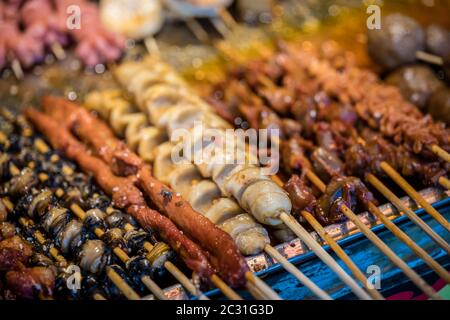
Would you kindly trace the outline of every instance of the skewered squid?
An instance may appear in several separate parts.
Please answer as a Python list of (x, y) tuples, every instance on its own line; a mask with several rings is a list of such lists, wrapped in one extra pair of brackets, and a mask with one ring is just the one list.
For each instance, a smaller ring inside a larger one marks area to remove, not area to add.
[[(145, 91), (151, 90), (152, 84), (161, 83), (166, 79), (177, 79), (177, 74), (162, 63), (151, 58), (147, 58), (140, 62), (131, 61), (121, 64), (115, 71), (119, 81), (135, 98), (141, 111), (147, 114), (151, 122), (166, 129), (171, 137), (173, 133), (171, 121), (178, 123), (177, 127), (181, 126), (185, 129), (193, 131), (194, 123), (193, 119), (200, 121), (205, 128), (222, 130), (232, 127), (215, 114), (212, 108), (206, 103), (199, 103), (193, 116), (188, 112), (184, 113), (180, 110), (190, 110), (192, 103), (186, 100), (186, 96), (193, 96), (186, 87), (177, 94), (177, 103), (167, 107), (161, 113), (155, 114), (155, 110), (162, 111), (151, 102), (156, 98), (150, 99), (150, 104), (144, 95)], [(248, 164), (233, 164), (225, 166), (208, 158), (209, 175), (207, 177), (211, 176), (221, 190), (227, 194), (232, 194), (243, 209), (248, 210), (259, 223), (271, 225), (279, 225), (283, 223), (278, 218), (280, 213), (285, 212), (289, 213), (291, 209), (291, 203), (286, 193), (273, 182), (263, 175), (259, 175), (253, 179), (239, 178), (240, 172), (245, 169), (249, 169), (254, 165)], [(219, 160), (228, 157), (223, 151), (213, 147), (213, 153)], [(236, 188), (229, 180), (236, 182), (240, 187)], [(191, 141), (195, 141), (194, 132)], [(172, 119), (166, 123), (164, 119)], [(170, 83), (165, 87), (171, 87)]]

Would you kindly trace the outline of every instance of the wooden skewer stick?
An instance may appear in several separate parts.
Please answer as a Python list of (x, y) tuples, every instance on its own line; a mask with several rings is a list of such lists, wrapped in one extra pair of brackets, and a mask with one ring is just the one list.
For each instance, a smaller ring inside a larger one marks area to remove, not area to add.
[[(354, 212), (343, 203), (340, 207), (343, 214), (358, 227), (363, 234), (384, 254), (398, 267), (425, 293), (431, 298), (436, 299), (441, 299), (439, 295), (435, 292), (433, 288), (430, 286), (413, 270), (400, 258), (377, 236), (361, 221)], [(314, 172), (310, 171), (310, 175), (315, 175), (316, 177), (312, 182), (320, 180)], [(316, 185), (323, 192), (326, 190)], [(371, 208), (376, 207), (374, 204)], [(394, 234), (398, 236), (395, 232)], [(383, 214), (379, 212), (381, 215)]]
[(66, 54), (63, 48), (60, 43), (56, 42), (54, 42), (50, 47), (51, 50), (55, 56), (58, 60), (62, 60), (66, 58)]
[(17, 59), (13, 59), (11, 63), (11, 68), (15, 76), (18, 80), (20, 80), (24, 78), (24, 73), (22, 67), (20, 63)]
[[(170, 261), (166, 261), (163, 265), (169, 273), (171, 273), (181, 284), (186, 290), (201, 300), (209, 300), (209, 298), (202, 293), (191, 281), (187, 276), (182, 273), (181, 270)], [(142, 244), (147, 252), (152, 252), (154, 245), (147, 241)], [(126, 231), (135, 230), (134, 226), (128, 223), (124, 227)]]
[(433, 145), (429, 147), (430, 150), (439, 157), (446, 161), (450, 163), (450, 154), (446, 151), (437, 145)]
[(404, 179), (400, 174), (387, 163), (383, 161), (380, 166), (386, 173), (393, 180), (415, 201), (439, 223), (448, 231), (450, 231), (450, 223), (434, 208)]
[(345, 216), (357, 226), (366, 237), (398, 267), (408, 276), (414, 284), (418, 287), (428, 296), (433, 299), (438, 300), (442, 299), (431, 286), (430, 286), (413, 270), (400, 258), (395, 254), (389, 246), (388, 246), (365, 225), (353, 212), (353, 211), (343, 204), (340, 208), (342, 212)]
[(357, 282), (346, 273), (342, 268), (320, 244), (309, 234), (307, 230), (296, 221), (292, 216), (285, 213), (281, 213), (280, 218), (313, 252), (329, 267), (334, 271), (345, 284), (349, 286), (356, 295), (361, 299), (367, 300), (371, 300), (371, 297), (359, 286)]
[(265, 297), (271, 300), (282, 300), (280, 296), (270, 287), (263, 281), (258, 277), (251, 272), (249, 271), (245, 274), (246, 280), (255, 286), (255, 287), (263, 293)]
[(270, 256), (297, 279), (306, 287), (321, 299), (324, 300), (334, 300), (327, 293), (320, 288), (291, 263), (273, 247), (269, 245), (265, 246), (264, 251)]
[(438, 181), (440, 185), (448, 190), (450, 190), (450, 180), (442, 176), (441, 176)]
[(416, 58), (425, 62), (441, 66), (444, 64), (444, 61), (442, 57), (426, 52), (422, 51), (417, 51), (415, 57), (416, 55)]
[(302, 215), (326, 243), (327, 243), (336, 254), (347, 266), (351, 271), (356, 278), (365, 286), (369, 294), (375, 299), (380, 300), (384, 300), (384, 297), (374, 288), (369, 283), (366, 277), (363, 273), (358, 267), (345, 252), (339, 244), (327, 233), (325, 229), (317, 220), (311, 213), (304, 211), (301, 212)]
[(215, 28), (220, 34), (222, 37), (226, 39), (230, 34), (231, 32), (221, 18), (217, 17), (214, 17), (209, 19)]
[(427, 252), (419, 246), (405, 233), (388, 218), (380, 211), (376, 205), (369, 201), (368, 206), (370, 212), (374, 214), (397, 238), (403, 242), (419, 257), (443, 279), (448, 283), (450, 283), (450, 273), (446, 271), (443, 267), (430, 256), (429, 256)]
[(229, 299), (232, 300), (243, 300), (241, 296), (230, 287), (221, 279), (215, 274), (213, 274), (210, 279), (213, 284)]
[[(140, 279), (148, 289), (160, 300), (168, 300), (164, 293), (162, 289), (148, 276), (144, 276)], [(72, 211), (81, 221), (85, 221), (86, 214), (83, 209), (74, 203), (69, 207)], [(119, 247), (114, 247), (113, 251), (123, 263), (127, 263), (130, 259), (128, 255)], [(105, 232), (99, 228), (95, 228), (94, 231), (98, 238), (102, 238)]]
[[(302, 211), (301, 214), (315, 230), (323, 240), (325, 240), (330, 247), (336, 254), (347, 266), (351, 270), (353, 274), (366, 288), (369, 294), (375, 299), (380, 300), (384, 300), (384, 298), (376, 289), (369, 285), (369, 283), (363, 273), (339, 245), (326, 231), (313, 215), (306, 211)], [(276, 175), (272, 176), (272, 180), (277, 183), (281, 188), (284, 184), (280, 178)], [(320, 179), (318, 179), (317, 182), (323, 184), (323, 189), (320, 191), (324, 192), (326, 187)], [(319, 178), (312, 173), (310, 176), (315, 179)]]
[(225, 7), (222, 7), (218, 9), (217, 14), (230, 29), (234, 29), (234, 28), (238, 27), (238, 24), (234, 18)]
[(109, 265), (107, 268), (107, 275), (111, 280), (127, 298), (127, 299), (132, 300), (140, 300), (140, 298), (134, 290), (121, 278), (119, 274), (113, 270)]
[(198, 21), (193, 18), (187, 18), (186, 17), (185, 22), (188, 27), (199, 41), (206, 44), (210, 43), (210, 39), (208, 34)]
[(93, 296), (94, 300), (99, 300), (97, 301), (103, 300), (107, 300), (104, 296), (98, 293), (95, 293)]
[(367, 174), (367, 181), (373, 185), (378, 191), (396, 207), (398, 211), (402, 212), (413, 222), (420, 228), (433, 240), (443, 249), (450, 255), (450, 245), (430, 227), (413, 211), (409, 208), (392, 192), (377, 178), (372, 174)]
[[(202, 300), (209, 300), (206, 296), (198, 290), (196, 288), (184, 274), (174, 265), (170, 262), (166, 261), (164, 265), (179, 282), (192, 294)], [(151, 280), (145, 279), (144, 284), (160, 299), (166, 299), (166, 298), (162, 290)], [(50, 150), (46, 143), (41, 139), (36, 139), (35, 142), (35, 146), (39, 152), (44, 153)], [(86, 215), (83, 209), (76, 204), (72, 204), (71, 209), (79, 219), (84, 220)], [(128, 261), (128, 257), (125, 252), (119, 248), (114, 248), (114, 253), (124, 262)], [(153, 249), (153, 245), (149, 242), (145, 242), (144, 245), (149, 252)], [(100, 238), (103, 234), (103, 230), (97, 228), (95, 231), (96, 235)], [(62, 194), (56, 194), (58, 198)], [(135, 228), (130, 225), (127, 225), (133, 229)], [(60, 160), (58, 158), (56, 161)]]

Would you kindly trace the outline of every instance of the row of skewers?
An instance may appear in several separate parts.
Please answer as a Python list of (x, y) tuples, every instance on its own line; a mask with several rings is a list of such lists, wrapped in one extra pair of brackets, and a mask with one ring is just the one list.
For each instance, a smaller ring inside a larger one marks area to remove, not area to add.
[(73, 44), (75, 48), (75, 55), (86, 65), (91, 67), (101, 63), (113, 62), (121, 57), (125, 44), (125, 39), (118, 35), (106, 30), (101, 23), (97, 5), (86, 0), (66, 1), (36, 0), (11, 0), (0, 3), (0, 29), (2, 35), (0, 39), (0, 70), (9, 65), (19, 79), (23, 76), (23, 68), (27, 69), (44, 61), (48, 52), (52, 52), (58, 59), (63, 59), (65, 55), (64, 47)]
[[(319, 151), (311, 167), (297, 166), (287, 170), (301, 171), (316, 184), (312, 188), (304, 180), (300, 182), (312, 189), (310, 194), (318, 193), (316, 188), (323, 192), (325, 186), (313, 171), (317, 169), (324, 180), (332, 180), (319, 207), (311, 197), (306, 201), (312, 208), (297, 206), (301, 196), (296, 198), (299, 177), (291, 179), (291, 187), (286, 186), (291, 198), (276, 184), (282, 185), (279, 180), (268, 178), (256, 165), (224, 165), (220, 163), (220, 150), (214, 150), (208, 165), (189, 165), (177, 167), (170, 163), (170, 152), (177, 141), (173, 135), (178, 128), (192, 129), (194, 122), (200, 120), (208, 127), (224, 130), (232, 126), (216, 115), (212, 107), (191, 92), (180, 77), (166, 65), (154, 59), (148, 58), (142, 62), (126, 62), (115, 69), (115, 76), (136, 102), (137, 110), (126, 100), (117, 98), (104, 102), (98, 94), (86, 99), (88, 108), (94, 109), (108, 121), (116, 133), (123, 136), (131, 148), (137, 151), (145, 161), (153, 162), (153, 175), (158, 179), (153, 180), (149, 170), (121, 143), (116, 139), (104, 124), (78, 106), (60, 99), (48, 98), (43, 101), (45, 115), (29, 109), (27, 114), (53, 145), (96, 177), (100, 186), (113, 195), (114, 204), (127, 209), (142, 225), (150, 221), (142, 222), (138, 217), (146, 216), (132, 203), (142, 203), (138, 200), (123, 197), (122, 190), (114, 190), (117, 185), (125, 186), (126, 192), (135, 189), (130, 182), (118, 176), (128, 176), (132, 182), (137, 179), (140, 189), (145, 191), (160, 210), (168, 215), (186, 234), (205, 245), (218, 256), (223, 249), (214, 248), (212, 239), (221, 235), (213, 228), (215, 235), (200, 234), (195, 228), (198, 211), (229, 233), (236, 242), (238, 250), (245, 254), (263, 250), (271, 256), (268, 233), (261, 224), (267, 225), (278, 234), (280, 241), (291, 239), (295, 233), (324, 260), (361, 299), (369, 297), (321, 248), (298, 223), (289, 218), (291, 199), (294, 205), (294, 212), (303, 223), (307, 221), (318, 230), (325, 224), (349, 218), (369, 237), (430, 297), (439, 298), (412, 270), (363, 225), (351, 211), (365, 206), (406, 242), (408, 237), (399, 233), (396, 227), (376, 213), (373, 196), (359, 179), (352, 177), (345, 177), (336, 165), (325, 160), (343, 158), (340, 153), (325, 147), (333, 144), (319, 145), (326, 151)], [(271, 106), (258, 114), (264, 117), (269, 114), (271, 119), (281, 118), (282, 122), (290, 125), (283, 128), (282, 133), (289, 132), (302, 147), (317, 132), (312, 127), (310, 135), (304, 136), (294, 121), (282, 113), (267, 112)], [(445, 163), (439, 163), (431, 166), (430, 172), (423, 170), (422, 177), (430, 183), (445, 185)], [(217, 263), (221, 276), (231, 284), (236, 285), (233, 264), (237, 261), (242, 261), (237, 252), (234, 262), (222, 261)], [(417, 152), (417, 165), (412, 166), (419, 172), (434, 154), (405, 144), (403, 152)], [(170, 204), (173, 196), (186, 198), (195, 211), (187, 204), (182, 218), (174, 216)], [(448, 274), (414, 243), (409, 243), (422, 258), (444, 279)], [(444, 250), (448, 250), (448, 244), (413, 215), (408, 212)], [(74, 134), (94, 151), (95, 157), (90, 156), (67, 132)], [(159, 179), (168, 184), (178, 194), (161, 189), (159, 195), (154, 189), (160, 188)], [(363, 285), (367, 284), (364, 275), (353, 265), (352, 271)], [(328, 298), (321, 290), (309, 283), (310, 288), (322, 298)], [(202, 225), (200, 231), (211, 230), (212, 225), (203, 220), (208, 227)], [(95, 158), (97, 157), (109, 164), (112, 172), (105, 171), (105, 164)], [(341, 251), (340, 258), (351, 264), (351, 260)], [(382, 298), (373, 288), (369, 294), (376, 298)], [(296, 272), (298, 279), (307, 283), (308, 279)], [(305, 155), (315, 151), (314, 143), (308, 150)], [(321, 67), (332, 74), (326, 62)], [(433, 212), (433, 216), (443, 223), (438, 213)], [(200, 138), (191, 130), (193, 141)], [(298, 75), (309, 74), (298, 68)], [(267, 97), (257, 91), (253, 96)], [(306, 194), (308, 190), (300, 185), (300, 190)], [(366, 145), (367, 141), (358, 140), (359, 144)], [(261, 77), (268, 88), (271, 84)], [(323, 141), (330, 141), (325, 133)], [(168, 140), (162, 147), (154, 147)], [(333, 239), (326, 238), (326, 242), (333, 243)], [(294, 56), (304, 57), (296, 51)], [(165, 229), (159, 225), (158, 233)], [(219, 114), (225, 115), (223, 107)], [(243, 98), (234, 92), (234, 97)], [(256, 183), (259, 188), (250, 188)], [(139, 193), (129, 192), (134, 197)], [(318, 231), (323, 238), (328, 236)], [(262, 107), (255, 103), (252, 107)], [(308, 160), (305, 156), (300, 162)], [(343, 113), (351, 114), (348, 109)], [(247, 277), (248, 273), (240, 271)]]
[[(116, 77), (133, 97), (138, 107), (138, 111), (116, 91), (90, 94), (86, 100), (86, 106), (108, 120), (118, 135), (124, 137), (128, 144), (149, 162), (154, 161), (154, 175), (163, 180), (188, 198), (194, 207), (213, 221), (217, 222), (237, 240), (238, 246), (244, 254), (261, 252), (267, 242), (262, 227), (251, 220), (250, 216), (243, 216), (239, 210), (233, 214), (227, 211), (221, 216), (217, 216), (214, 206), (222, 202), (229, 203), (229, 199), (223, 197), (232, 193), (233, 183), (238, 179), (232, 176), (242, 170), (248, 174), (240, 176), (243, 181), (261, 178), (261, 172), (251, 166), (243, 169), (236, 165), (230, 165), (230, 177), (221, 177), (220, 169), (211, 172), (211, 167), (220, 164), (215, 162), (214, 158), (209, 160), (209, 167), (188, 165), (184, 166), (177, 166), (171, 163), (170, 155), (174, 145), (166, 141), (177, 128), (190, 128), (195, 121), (201, 120), (208, 126), (220, 129), (229, 127), (211, 114), (211, 109), (189, 91), (181, 79), (164, 64), (155, 63), (154, 59), (148, 58), (141, 62), (130, 62), (120, 65), (115, 71)], [(368, 204), (372, 211), (377, 209), (372, 195), (360, 180), (354, 177), (344, 178), (332, 174), (333, 182), (321, 200), (322, 208), (319, 214), (312, 210), (313, 214), (302, 212), (314, 226), (321, 228), (314, 215), (324, 224), (343, 220), (342, 206), (342, 196), (348, 206), (354, 208), (357, 203)], [(384, 246), (383, 251), (420, 284), (420, 280), (390, 252)], [(422, 223), (418, 222), (429, 233), (448, 251), (448, 244)], [(281, 240), (289, 240), (292, 236), (288, 228), (284, 227), (280, 231), (273, 234), (279, 234)], [(254, 217), (262, 224), (270, 224), (270, 220), (258, 211)], [(303, 204), (317, 208), (315, 198), (306, 198)], [(247, 246), (240, 233), (253, 238), (252, 247)], [(296, 190), (298, 177), (294, 177), (287, 189)], [(446, 277), (447, 273), (427, 257), (425, 259), (440, 270), (440, 274)], [(295, 205), (302, 202), (301, 193), (291, 198)], [(422, 258), (428, 254), (413, 244), (414, 249)], [(326, 167), (322, 172), (326, 173), (327, 163), (321, 160), (328, 158), (323, 156), (316, 162)], [(255, 115), (263, 115), (268, 113), (256, 111)], [(395, 225), (389, 224), (390, 228), (396, 232)], [(382, 223), (388, 223), (385, 218), (381, 217)], [(402, 240), (407, 239), (405, 234), (401, 234)], [(377, 244), (381, 247), (380, 240), (376, 239)], [(431, 295), (430, 288), (424, 288)], [(273, 190), (269, 190), (273, 194), (277, 195)], [(324, 186), (322, 181), (318, 186)], [(333, 241), (328, 236), (327, 241)], [(315, 176), (317, 182), (319, 178)]]
[[(176, 275), (187, 279), (171, 261), (176, 260), (174, 254), (166, 244), (157, 241), (154, 233), (149, 229), (145, 230), (138, 228), (137, 223), (132, 217), (114, 208), (110, 199), (97, 188), (90, 177), (75, 171), (73, 164), (61, 158), (57, 152), (51, 150), (39, 137), (34, 137), (30, 126), (21, 117), (17, 125), (11, 117), (8, 121), (2, 118), (2, 132), (10, 137), (2, 143), (2, 239), (1, 252), (2, 272), (6, 272), (6, 281), (5, 298), (45, 298), (78, 299), (82, 298), (109, 299), (127, 298), (138, 299), (140, 294), (147, 294), (149, 289), (157, 293), (158, 298), (166, 298), (152, 279), (156, 279), (170, 285), (165, 279), (169, 270)], [(34, 270), (23, 269), (28, 263), (47, 268)], [(17, 225), (22, 229), (22, 239), (14, 235)], [(20, 279), (14, 279), (15, 272), (20, 272)]]
[(203, 39), (207, 38), (206, 33), (195, 19), (200, 18), (209, 18), (219, 31), (223, 33), (228, 31), (225, 21), (229, 24), (236, 24), (226, 9), (233, 1), (189, 1), (165, 0), (101, 1), (99, 5), (87, 0), (65, 1), (41, 0), (9, 0), (1, 3), (0, 8), (0, 71), (9, 66), (17, 78), (21, 79), (24, 75), (24, 69), (28, 70), (35, 65), (43, 63), (51, 52), (59, 60), (66, 58), (66, 49), (70, 46), (74, 47), (75, 57), (81, 61), (87, 67), (91, 68), (101, 64), (105, 65), (116, 61), (122, 57), (126, 45), (125, 40), (153, 42), (153, 36), (160, 31), (167, 15), (172, 19), (186, 21), (187, 25), (195, 34)]

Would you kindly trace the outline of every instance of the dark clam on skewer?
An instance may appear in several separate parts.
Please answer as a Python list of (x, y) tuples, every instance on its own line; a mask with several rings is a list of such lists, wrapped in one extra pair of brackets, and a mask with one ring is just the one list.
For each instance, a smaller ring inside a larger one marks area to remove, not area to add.
[[(60, 171), (61, 167), (69, 168), (69, 164), (63, 160), (55, 153), (47, 151), (43, 153), (35, 149), (22, 150), (18, 157), (22, 160), (26, 158), (35, 170), (39, 171), (45, 167), (45, 176), (41, 176), (27, 166), (4, 186), (4, 194), (13, 199), (18, 199), (17, 204), (10, 215), (17, 218), (24, 213), (29, 217), (41, 221), (42, 229), (55, 239), (54, 246), (60, 248), (63, 255), (72, 257), (90, 278), (90, 288), (94, 285), (94, 280), (104, 278), (106, 266), (110, 265), (114, 260), (110, 248), (120, 249), (121, 256), (132, 253), (136, 255), (126, 259), (125, 267), (133, 276), (134, 281), (127, 277), (121, 277), (130, 280), (139, 292), (146, 292), (140, 280), (142, 277), (156, 276), (160, 279), (165, 278), (167, 273), (161, 269), (163, 264), (174, 258), (169, 248), (158, 245), (154, 246), (148, 256), (144, 252), (144, 247), (152, 246), (149, 241), (156, 241), (152, 234), (135, 228), (137, 224), (131, 217), (111, 208), (111, 201), (97, 190), (93, 192), (61, 192), (61, 188), (53, 192), (47, 187), (55, 184), (52, 180), (64, 182), (67, 190), (95, 190), (92, 186), (83, 188), (83, 184), (89, 184), (89, 178), (67, 169)], [(83, 211), (80, 205), (90, 209), (86, 211), (83, 222), (73, 218), (73, 214), (65, 206)], [(103, 241), (95, 240), (95, 234), (99, 234), (99, 227), (108, 231), (100, 234)], [(112, 266), (116, 274), (127, 274), (118, 266)], [(38, 185), (34, 184), (34, 189), (30, 188), (30, 183), (24, 182), (38, 180)], [(9, 163), (15, 166), (12, 155)], [(54, 166), (48, 164), (48, 161), (53, 162)], [(34, 175), (32, 180), (28, 175)], [(101, 210), (107, 210), (108, 214)]]

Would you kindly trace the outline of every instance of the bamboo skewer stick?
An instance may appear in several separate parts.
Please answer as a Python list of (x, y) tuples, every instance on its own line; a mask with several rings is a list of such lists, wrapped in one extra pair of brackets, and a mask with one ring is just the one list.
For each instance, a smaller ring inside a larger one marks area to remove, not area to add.
[(243, 300), (241, 296), (230, 287), (221, 279), (215, 274), (213, 274), (210, 279), (213, 284), (229, 299), (232, 300)]
[[(361, 221), (354, 212), (343, 203), (340, 207), (343, 214), (358, 227), (363, 234), (384, 254), (399, 268), (425, 293), (431, 298), (436, 299), (440, 299), (440, 297), (434, 290), (431, 286), (430, 286), (413, 270), (400, 258), (374, 233)], [(316, 177), (312, 183), (321, 179), (316, 176), (314, 172), (310, 171), (310, 175), (315, 175)], [(315, 185), (323, 192), (326, 190), (318, 185)], [(375, 207), (377, 211), (378, 209), (374, 204), (371, 208)], [(393, 232), (397, 237), (399, 236)], [(381, 216), (383, 214), (380, 212)]]
[(450, 255), (450, 245), (441, 237), (430, 227), (413, 211), (409, 208), (392, 192), (377, 178), (373, 174), (368, 174), (367, 177), (368, 182), (370, 183), (387, 199), (400, 211), (404, 213), (407, 217), (419, 227), (433, 240), (443, 249)]
[(292, 264), (282, 255), (273, 247), (267, 244), (264, 250), (265, 252), (281, 265), (282, 265), (284, 269), (290, 273), (302, 283), (306, 287), (316, 295), (323, 300), (334, 300), (326, 292), (321, 289), (298, 269)]
[(280, 218), (313, 252), (327, 265), (334, 271), (345, 284), (349, 286), (356, 295), (360, 298), (366, 300), (371, 300), (371, 298), (358, 284), (354, 279), (349, 276), (331, 256), (304, 228), (291, 216), (285, 213), (281, 213)]
[(450, 283), (450, 274), (438, 263), (423, 249), (419, 246), (405, 233), (398, 227), (388, 218), (371, 202), (369, 202), (368, 207), (371, 213), (373, 213), (397, 238), (403, 242), (419, 257), (443, 279), (448, 283)]
[(448, 190), (450, 190), (450, 180), (442, 176), (441, 176), (438, 181), (440, 185)]
[(440, 224), (448, 231), (450, 231), (450, 223), (434, 208), (404, 179), (400, 174), (387, 163), (383, 161), (380, 166), (391, 178), (393, 180), (415, 201), (427, 212)]
[[(301, 214), (321, 237), (324, 241), (325, 240), (330, 247), (336, 254), (347, 266), (351, 270), (354, 275), (366, 288), (369, 294), (375, 299), (380, 300), (384, 300), (384, 297), (375, 289), (369, 287), (367, 279), (362, 272), (357, 266), (345, 252), (332, 237), (328, 234), (324, 228), (317, 220), (313, 215), (306, 211), (302, 211)], [(276, 182), (280, 187), (283, 187), (284, 183), (277, 175), (272, 176), (272, 180)], [(318, 178), (313, 174), (309, 175), (313, 178)], [(323, 184), (323, 183), (320, 179), (316, 181)], [(325, 189), (325, 185), (323, 185), (323, 192)]]
[(440, 66), (444, 65), (444, 61), (442, 57), (423, 51), (419, 50), (421, 51), (417, 51), (415, 55), (417, 59), (421, 60), (425, 62)]
[(446, 151), (437, 145), (432, 145), (432, 146), (428, 148), (436, 155), (441, 158), (447, 162), (450, 162), (450, 154)]
[(54, 42), (50, 47), (52, 52), (58, 60), (62, 60), (66, 58), (66, 54), (62, 46), (58, 42)]
[(132, 300), (140, 300), (140, 298), (134, 290), (126, 284), (117, 272), (116, 272), (109, 266), (108, 266), (106, 271), (108, 276), (111, 280), (127, 298), (127, 299)]
[(263, 281), (258, 277), (256, 276), (251, 272), (246, 272), (245, 276), (248, 282), (255, 286), (256, 288), (262, 292), (264, 296), (271, 300), (282, 300), (278, 294), (270, 287)]
[(356, 225), (367, 238), (377, 247), (398, 267), (408, 276), (414, 284), (418, 287), (428, 296), (433, 299), (438, 300), (442, 299), (431, 286), (430, 286), (413, 270), (400, 258), (377, 236), (351, 211), (346, 205), (342, 205), (341, 209), (345, 216)]
[(314, 229), (319, 235), (331, 248), (336, 254), (347, 266), (351, 271), (355, 277), (363, 284), (370, 295), (375, 299), (380, 300), (384, 300), (384, 297), (374, 288), (370, 286), (368, 280), (364, 274), (345, 252), (342, 248), (326, 231), (323, 227), (311, 213), (304, 211), (301, 212), (302, 215)]

